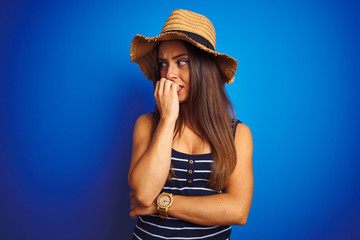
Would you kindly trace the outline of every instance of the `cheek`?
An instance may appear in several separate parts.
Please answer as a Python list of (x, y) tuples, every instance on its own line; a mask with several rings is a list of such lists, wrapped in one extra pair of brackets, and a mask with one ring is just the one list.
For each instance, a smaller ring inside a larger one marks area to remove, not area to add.
[(160, 77), (163, 78), (166, 76), (166, 71), (163, 69), (161, 69), (160, 72)]
[(189, 85), (191, 81), (191, 75), (189, 70), (186, 75), (186, 80)]
[(190, 80), (191, 76), (190, 71), (189, 69), (184, 69), (181, 73), (182, 80), (187, 84), (190, 84)]

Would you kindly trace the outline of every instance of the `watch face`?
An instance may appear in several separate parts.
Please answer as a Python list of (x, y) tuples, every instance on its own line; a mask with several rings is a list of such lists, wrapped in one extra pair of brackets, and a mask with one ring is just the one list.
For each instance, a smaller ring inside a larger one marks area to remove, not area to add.
[(161, 207), (168, 207), (171, 203), (171, 197), (168, 195), (167, 195), (163, 194), (165, 195), (160, 195), (158, 199), (158, 205)]

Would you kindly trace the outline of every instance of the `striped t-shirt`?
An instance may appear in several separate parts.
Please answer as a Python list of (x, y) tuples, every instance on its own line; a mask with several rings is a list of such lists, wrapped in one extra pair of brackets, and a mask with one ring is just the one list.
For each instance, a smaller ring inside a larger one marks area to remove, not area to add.
[[(207, 240), (221, 240), (230, 239), (231, 227), (229, 226), (205, 226), (192, 223), (171, 217), (164, 219), (160, 218), (158, 214), (154, 215), (144, 216), (139, 216), (133, 234), (133, 239), (140, 239), (149, 240), (156, 239), (187, 240), (194, 240), (198, 239)], [(175, 175), (172, 179), (167, 181), (163, 188), (163, 192), (173, 193), (174, 195), (193, 196), (204, 196), (222, 193), (208, 187), (207, 184), (211, 171), (212, 162), (213, 162), (211, 153), (195, 155), (186, 154), (172, 149), (171, 164), (172, 162), (172, 169)]]

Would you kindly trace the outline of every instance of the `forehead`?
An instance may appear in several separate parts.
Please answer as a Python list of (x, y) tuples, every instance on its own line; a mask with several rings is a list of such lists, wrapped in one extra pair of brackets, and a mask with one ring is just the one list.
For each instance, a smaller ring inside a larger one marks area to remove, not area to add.
[(181, 54), (188, 54), (188, 51), (185, 45), (182, 41), (178, 40), (170, 40), (168, 41), (162, 41), (159, 46), (159, 50), (158, 55), (161, 56), (169, 55), (170, 56), (175, 56)]

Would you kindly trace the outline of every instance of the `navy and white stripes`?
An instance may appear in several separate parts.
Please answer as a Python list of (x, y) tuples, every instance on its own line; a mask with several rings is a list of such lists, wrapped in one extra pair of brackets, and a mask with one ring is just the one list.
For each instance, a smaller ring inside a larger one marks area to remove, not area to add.
[[(205, 240), (225, 240), (230, 238), (231, 228), (230, 226), (204, 226), (195, 224), (172, 217), (165, 219), (160, 218), (158, 215), (151, 215), (147, 216), (139, 216), (133, 235), (133, 239), (142, 239), (146, 240), (159, 239), (184, 240), (194, 240), (198, 239)], [(191, 155), (172, 150), (172, 155), (171, 159), (172, 165), (172, 171), (174, 175), (171, 180), (168, 180), (162, 190), (176, 195), (191, 196), (204, 196), (216, 194), (221, 194), (221, 191), (216, 191), (210, 188), (207, 184), (211, 171), (212, 164), (213, 162), (211, 153), (196, 155)]]

